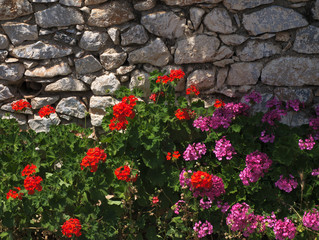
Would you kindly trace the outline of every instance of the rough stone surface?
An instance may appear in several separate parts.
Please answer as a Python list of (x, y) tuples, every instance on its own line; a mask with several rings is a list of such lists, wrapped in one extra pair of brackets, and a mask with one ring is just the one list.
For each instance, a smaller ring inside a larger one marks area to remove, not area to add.
[(139, 2), (135, 4), (134, 5), (134, 9), (138, 11), (144, 11), (149, 10), (155, 7), (156, 3), (156, 0), (144, 0)]
[(189, 75), (187, 79), (187, 87), (188, 87), (193, 84), (194, 85), (199, 89), (199, 91), (205, 90), (215, 87), (216, 70), (215, 66), (213, 69), (209, 70), (196, 70)]
[(0, 84), (0, 101), (1, 101), (12, 98), (13, 97), (15, 96), (13, 95), (8, 87), (2, 84)]
[(224, 35), (220, 34), (219, 36), (222, 42), (227, 45), (236, 46), (241, 44), (245, 42), (248, 38), (248, 37), (242, 35), (234, 34), (228, 35)]
[(50, 105), (55, 103), (59, 100), (59, 96), (52, 96), (48, 97), (36, 97), (31, 99), (31, 103), (32, 109), (39, 109), (43, 107), (43, 106)]
[(220, 69), (219, 69), (217, 74), (216, 83), (216, 89), (220, 89), (224, 84), (227, 78), (228, 74), (229, 67), (224, 67)]
[(119, 101), (114, 98), (110, 96), (92, 96), (90, 99), (89, 108), (90, 106), (90, 113), (103, 114), (107, 113), (105, 111), (105, 109), (106, 107), (113, 106), (119, 102)]
[(319, 58), (291, 57), (281, 57), (273, 60), (268, 63), (264, 68), (262, 72), (261, 79), (264, 84), (276, 86), (294, 86), (315, 85), (319, 85), (319, 70), (318, 66)]
[(84, 49), (88, 51), (99, 51), (105, 44), (108, 38), (108, 37), (107, 33), (103, 32), (85, 31), (83, 34), (79, 43), (79, 46)]
[(319, 28), (314, 26), (310, 26), (297, 30), (296, 34), (296, 38), (293, 46), (293, 50), (299, 53), (314, 54), (318, 54), (319, 52)]
[(20, 23), (8, 22), (3, 24), (2, 23), (2, 27), (14, 45), (18, 45), (27, 40), (37, 40), (38, 38), (37, 26), (23, 23)]
[(220, 44), (220, 41), (215, 37), (213, 36), (201, 35), (196, 36), (185, 39), (178, 41), (175, 53), (175, 64), (199, 63), (203, 63), (213, 61), (215, 55)]
[(230, 68), (227, 79), (227, 84), (230, 85), (240, 86), (243, 85), (251, 85), (256, 84), (260, 76), (263, 65), (262, 63), (254, 62), (252, 63), (235, 63), (230, 66)]
[(292, 111), (288, 112), (286, 116), (283, 116), (280, 122), (284, 124), (288, 125), (292, 127), (297, 127), (303, 125), (308, 125), (309, 123), (309, 117), (306, 113), (302, 111), (296, 112), (290, 112)]
[(146, 46), (131, 52), (129, 55), (128, 60), (131, 64), (143, 63), (147, 63), (151, 64), (155, 66), (164, 66), (168, 63), (171, 58), (171, 55), (168, 49), (164, 43), (160, 38), (156, 38), (156, 39), (152, 41), (147, 45)]
[(314, 7), (312, 9), (312, 14), (314, 19), (319, 20), (319, 0), (316, 0)]
[(115, 45), (119, 45), (120, 43), (120, 29), (115, 27), (111, 27), (113, 28), (110, 28), (107, 30), (109, 35), (111, 39)]
[(46, 92), (71, 91), (86, 91), (88, 90), (86, 86), (82, 81), (75, 79), (71, 76), (69, 76), (58, 80), (57, 81), (46, 86), (45, 89)]
[(226, 9), (222, 8), (214, 8), (211, 12), (206, 15), (203, 22), (210, 31), (226, 34), (232, 33), (236, 31), (236, 27), (232, 24), (232, 20)]
[(13, 83), (21, 79), (23, 76), (25, 69), (23, 65), (24, 64), (16, 63), (12, 63), (10, 64), (0, 64), (0, 79), (6, 80), (10, 82), (11, 83)]
[(52, 3), (60, 1), (58, 0), (31, 0), (31, 2), (36, 3)]
[(84, 3), (85, 6), (92, 5), (94, 5), (106, 2), (109, 0), (85, 0)]
[(73, 46), (76, 45), (76, 41), (77, 42), (75, 37), (69, 35), (59, 31), (57, 32), (56, 32), (53, 38), (56, 41), (71, 45)]
[(60, 100), (60, 101), (56, 107), (56, 112), (70, 116), (71, 116), (82, 119), (83, 118), (85, 118), (86, 114), (86, 110), (87, 110), (84, 104), (79, 101), (76, 97), (67, 97), (69, 98), (64, 98)]
[(130, 6), (127, 1), (123, 0), (116, 0), (118, 1), (113, 1), (105, 3), (105, 4), (92, 9), (92, 10), (87, 23), (91, 26), (104, 27), (108, 27), (114, 25), (121, 24), (129, 21), (135, 18), (134, 14)]
[(60, 0), (59, 3), (67, 6), (81, 7), (82, 3), (82, 0)]
[(246, 43), (242, 48), (237, 49), (236, 53), (238, 57), (239, 57), (241, 61), (251, 61), (272, 56), (276, 54), (280, 54), (282, 49), (281, 50), (281, 46), (276, 44), (276, 45), (270, 42), (265, 41), (261, 41), (251, 40)]
[(178, 38), (184, 35), (184, 30), (186, 25), (186, 19), (182, 19), (172, 12), (171, 11), (165, 12), (167, 11), (160, 11), (152, 13), (146, 15), (141, 18), (141, 22), (144, 26), (149, 32), (161, 37), (172, 39), (174, 38)]
[(119, 67), (116, 71), (116, 75), (124, 75), (131, 72), (132, 71), (136, 68), (136, 65), (132, 65), (128, 66), (123, 66)]
[(121, 35), (121, 45), (125, 46), (133, 44), (143, 44), (147, 42), (149, 38), (147, 34), (147, 33), (142, 25), (136, 25), (128, 30), (128, 31), (122, 34)]
[(130, 90), (131, 89), (137, 88), (142, 90), (144, 94), (144, 97), (150, 96), (151, 93), (150, 88), (150, 84), (149, 77), (151, 76), (147, 73), (143, 71), (139, 70), (135, 70), (131, 75), (131, 80), (129, 86)]
[(0, 118), (3, 119), (15, 119), (20, 126), (21, 128), (26, 129), (27, 129), (26, 122), (27, 124), (27, 116), (22, 114), (12, 113), (8, 116), (7, 117), (8, 112), (4, 111), (0, 111)]
[(280, 33), (276, 33), (276, 37), (275, 40), (277, 41), (284, 42), (288, 42), (290, 38), (290, 33), (288, 32), (278, 32)]
[(44, 28), (57, 27), (69, 26), (79, 24), (83, 24), (84, 20), (82, 14), (78, 11), (73, 8), (69, 7), (64, 7), (59, 4), (41, 11), (39, 11), (34, 14), (36, 22), (38, 25)]
[(23, 46), (19, 46), (13, 49), (11, 53), (12, 56), (19, 58), (36, 59), (34, 60), (45, 59), (58, 58), (66, 56), (72, 54), (72, 49), (67, 47), (59, 46), (55, 44), (51, 44), (42, 42), (43, 41), (38, 41), (38, 42), (31, 44)]
[(0, 3), (0, 20), (10, 20), (15, 18), (33, 13), (32, 5), (30, 4), (28, 0), (11, 0), (7, 1), (5, 0), (1, 0)]
[(192, 22), (193, 26), (195, 30), (198, 28), (201, 23), (203, 15), (205, 14), (205, 10), (201, 9), (203, 8), (192, 7), (189, 11), (190, 15), (190, 19)]
[(217, 61), (221, 60), (225, 58), (230, 58), (233, 54), (234, 53), (232, 49), (226, 46), (221, 46), (217, 51), (213, 59), (213, 61)]
[(293, 100), (297, 99), (301, 102), (305, 103), (306, 104), (310, 104), (312, 101), (314, 96), (311, 88), (304, 88), (292, 89), (284, 87), (276, 87), (274, 91), (275, 95), (279, 100), (284, 101)]
[(28, 119), (28, 124), (31, 129), (38, 133), (41, 132), (49, 132), (50, 128), (50, 126), (60, 124), (61, 120), (60, 119), (56, 113), (52, 114), (50, 114), (49, 118), (41, 118), (40, 116), (36, 115), (34, 115), (34, 118), (29, 120)]
[[(15, 113), (16, 111), (12, 109), (12, 105), (11, 104), (16, 102), (18, 101), (13, 101), (13, 102), (2, 105), (0, 109), (8, 112), (12, 112)], [(29, 108), (25, 108), (27, 109), (23, 109), (25, 110), (20, 112), (21, 114), (32, 115), (33, 113), (31, 109)]]
[(254, 8), (261, 5), (266, 4), (272, 3), (275, 1), (273, 0), (224, 0), (223, 3), (225, 7), (231, 10), (243, 10), (249, 8)]
[(5, 60), (8, 55), (8, 51), (4, 50), (0, 50), (0, 63), (4, 61), (5, 61)]
[(166, 3), (165, 4), (169, 5), (173, 5), (184, 6), (190, 5), (198, 3), (218, 3), (222, 1), (223, 0), (161, 0)]
[(25, 71), (25, 76), (31, 77), (35, 77), (50, 78), (57, 76), (65, 76), (71, 73), (72, 71), (68, 64), (65, 62), (62, 61), (55, 63), (50, 66), (44, 66), (36, 67), (32, 69), (29, 69)]
[(269, 32), (278, 32), (299, 27), (303, 27), (308, 25), (308, 21), (304, 19), (302, 15), (295, 11), (291, 9), (286, 8), (279, 6), (270, 6), (249, 14), (243, 14), (243, 22), (244, 28), (250, 33), (248, 34), (257, 35)]
[(7, 49), (9, 46), (9, 42), (7, 36), (3, 34), (0, 34), (0, 49)]
[(126, 61), (127, 57), (127, 53), (123, 52), (117, 52), (115, 49), (111, 48), (109, 49), (108, 49), (100, 55), (100, 60), (103, 66), (106, 70), (110, 70), (115, 69), (119, 67)]
[(77, 73), (82, 74), (92, 73), (98, 71), (102, 69), (102, 66), (98, 60), (92, 55), (88, 55), (84, 57), (79, 59), (75, 59), (75, 68)]
[(113, 73), (111, 73), (107, 75), (103, 75), (98, 77), (93, 81), (91, 85), (91, 89), (94, 95), (100, 95), (98, 96), (109, 95), (113, 95), (115, 91), (119, 89), (120, 87), (120, 82)]

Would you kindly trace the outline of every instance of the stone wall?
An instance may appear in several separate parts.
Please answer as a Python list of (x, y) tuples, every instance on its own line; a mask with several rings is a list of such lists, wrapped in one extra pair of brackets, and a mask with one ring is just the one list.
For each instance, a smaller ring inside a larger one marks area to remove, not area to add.
[[(5, 118), (8, 112), (22, 124), (38, 131), (46, 131), (51, 124), (74, 122), (99, 126), (106, 106), (116, 103), (112, 95), (122, 84), (131, 88), (137, 86), (149, 92), (148, 73), (155, 69), (164, 70), (181, 67), (186, 73), (185, 79), (177, 86), (176, 91), (183, 94), (186, 87), (193, 83), (198, 85), (202, 97), (209, 105), (214, 98), (239, 98), (245, 93), (255, 89), (261, 92), (268, 98), (274, 95), (283, 100), (299, 98), (310, 108), (318, 101), (319, 88), (319, 0), (115, 0), (0, 0), (0, 116)], [(33, 109), (22, 114), (11, 113), (11, 102), (22, 98), (29, 99)], [(54, 106), (57, 112), (48, 119), (41, 119), (37, 113), (38, 109), (47, 104)]]

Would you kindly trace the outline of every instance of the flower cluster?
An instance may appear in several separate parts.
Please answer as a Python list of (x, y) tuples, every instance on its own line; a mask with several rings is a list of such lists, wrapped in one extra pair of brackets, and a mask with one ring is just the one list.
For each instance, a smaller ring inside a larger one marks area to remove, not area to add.
[(262, 122), (267, 122), (269, 125), (274, 126), (275, 124), (275, 120), (280, 121), (282, 116), (285, 116), (287, 114), (285, 110), (278, 109), (275, 109), (271, 110), (264, 114), (262, 118)]
[(196, 171), (198, 172), (194, 172), (191, 177), (191, 183), (194, 189), (198, 189), (209, 190), (212, 186), (212, 175), (208, 174), (208, 173), (200, 171)]
[(222, 203), (222, 201), (217, 201), (216, 205), (217, 205), (218, 208), (220, 208), (222, 213), (226, 213), (230, 207), (231, 206), (227, 203), (229, 202)]
[(170, 75), (168, 76), (166, 75), (162, 76), (158, 76), (157, 81), (156, 79), (156, 83), (168, 84), (166, 83), (171, 82), (172, 82), (176, 79), (178, 79), (178, 80), (184, 77), (185, 75), (185, 73), (180, 69), (176, 70), (171, 70)]
[(228, 160), (232, 159), (233, 155), (237, 154), (235, 151), (234, 147), (231, 144), (229, 140), (228, 141), (224, 135), (220, 140), (214, 141), (216, 142), (215, 149), (212, 151), (215, 153), (216, 157), (220, 162), (224, 156), (225, 158), (226, 156), (227, 161)]
[(24, 176), (29, 176), (36, 172), (37, 167), (33, 164), (29, 165), (30, 164), (26, 165), (26, 167), (22, 170), (21, 175)]
[(153, 208), (154, 206), (158, 206), (159, 204), (159, 200), (157, 196), (152, 197), (152, 201), (151, 199), (152, 203)]
[(225, 104), (222, 100), (216, 99), (214, 105), (212, 105), (216, 108), (219, 108), (225, 106)]
[(275, 183), (275, 186), (279, 188), (281, 190), (283, 190), (288, 193), (290, 192), (298, 186), (298, 183), (290, 173), (289, 177), (291, 178), (283, 178), (283, 175), (280, 175), (280, 179)]
[(52, 106), (48, 105), (47, 105), (43, 107), (39, 110), (39, 112), (38, 113), (41, 118), (46, 117), (50, 117), (48, 116), (52, 113), (55, 113), (56, 112), (54, 108)]
[(211, 200), (205, 201), (204, 200), (202, 197), (199, 204), (202, 209), (207, 209), (211, 208), (212, 204), (212, 201)]
[(158, 97), (163, 97), (164, 96), (164, 92), (163, 91), (159, 92), (150, 94), (152, 95), (148, 98), (155, 103), (157, 101)]
[(172, 208), (173, 208), (175, 214), (179, 215), (180, 212), (182, 207), (181, 205), (186, 203), (185, 202), (184, 200), (178, 200), (180, 201), (176, 202)]
[(250, 182), (257, 182), (261, 176), (262, 177), (263, 177), (265, 172), (267, 172), (270, 167), (272, 163), (272, 161), (267, 155), (267, 154), (260, 152), (258, 150), (246, 156), (246, 167), (242, 172), (241, 171), (239, 176), (242, 181), (244, 185), (249, 185)]
[(200, 221), (196, 223), (195, 224), (193, 228), (193, 229), (197, 234), (198, 239), (199, 238), (202, 238), (213, 233), (213, 227), (211, 223), (206, 220), (205, 224)]
[(81, 170), (85, 169), (83, 168), (85, 167), (89, 167), (91, 172), (96, 172), (100, 161), (105, 162), (107, 156), (105, 152), (104, 154), (104, 150), (97, 147), (93, 148), (90, 148), (87, 152), (86, 156), (82, 159), (81, 166)]
[(303, 224), (304, 226), (309, 228), (315, 231), (319, 231), (319, 211), (316, 209), (312, 209), (312, 211), (308, 212), (305, 211), (303, 217)]
[(200, 159), (202, 156), (206, 154), (206, 145), (203, 143), (194, 143), (191, 145), (190, 143), (188, 146), (185, 151), (184, 150), (183, 156), (186, 162), (187, 161), (191, 161)]
[(113, 113), (114, 117), (110, 120), (110, 122), (109, 126), (110, 130), (125, 130), (128, 124), (128, 120), (126, 119), (130, 118), (133, 119), (135, 115), (135, 113), (132, 108), (136, 105), (137, 98), (132, 95), (128, 97), (123, 97), (121, 102), (113, 106)]
[(262, 99), (262, 97), (260, 93), (255, 91), (252, 91), (251, 93), (244, 96), (244, 100), (248, 103), (260, 103)]
[(271, 134), (272, 135), (266, 134), (266, 131), (262, 131), (261, 133), (261, 137), (259, 137), (260, 140), (265, 143), (269, 143), (267, 142), (273, 143), (275, 138), (275, 135)]
[(312, 135), (310, 135), (309, 138), (304, 140), (300, 139), (299, 138), (299, 142), (298, 144), (300, 149), (302, 150), (306, 149), (307, 150), (312, 150), (315, 144), (314, 137), (313, 139)]
[(180, 151), (174, 151), (173, 154), (169, 152), (167, 154), (166, 159), (169, 160), (176, 160), (182, 155), (178, 152)]
[[(17, 198), (21, 200), (22, 199), (23, 193), (19, 193), (18, 191), (20, 191), (21, 189), (20, 187), (14, 187), (16, 190), (11, 190), (10, 188), (9, 192), (6, 195), (7, 200), (11, 197), (11, 198), (16, 199)], [(16, 190), (18, 190), (17, 192)]]
[(191, 180), (190, 180), (192, 173), (192, 171), (190, 170), (187, 171), (183, 169), (180, 174), (179, 177), (179, 181), (182, 188), (191, 188)]
[(200, 94), (199, 90), (197, 89), (195, 85), (190, 85), (186, 90), (186, 94), (188, 95), (193, 94), (197, 96)]
[(126, 165), (125, 165), (123, 166), (122, 166), (116, 169), (114, 172), (118, 180), (120, 180), (128, 182), (135, 182), (137, 179), (138, 174), (136, 174), (133, 178), (132, 176), (130, 167)]
[(80, 221), (78, 219), (74, 218), (71, 218), (65, 222), (62, 226), (62, 234), (66, 236), (68, 238), (72, 238), (73, 233), (76, 237), (78, 237), (82, 235), (81, 230), (82, 227)]
[(312, 173), (310, 174), (313, 176), (318, 176), (319, 174), (319, 168), (317, 169), (313, 169)]
[(284, 218), (284, 222), (280, 219), (275, 222), (273, 229), (275, 236), (277, 240), (284, 240), (287, 239), (285, 238), (294, 239), (296, 232), (296, 228), (295, 226), (291, 220), (287, 218)]
[(39, 176), (30, 176), (36, 172), (35, 168), (36, 169), (37, 168), (35, 165), (31, 164), (32, 165), (28, 165), (22, 170), (21, 175), (23, 176), (27, 176), (24, 180), (24, 186), (26, 190), (27, 190), (29, 195), (33, 195), (35, 191), (35, 190), (40, 191), (42, 191), (42, 186), (40, 185), (43, 179)]
[(27, 108), (31, 108), (31, 106), (29, 102), (25, 100), (21, 99), (21, 100), (16, 101), (12, 103), (11, 104), (12, 110), (19, 111), (25, 110)]
[(304, 108), (304, 104), (302, 103), (297, 99), (293, 100), (288, 100), (286, 103), (286, 108), (288, 111), (290, 107), (291, 108), (295, 111), (298, 112), (300, 110), (300, 106), (303, 106)]
[(177, 119), (182, 120), (189, 120), (195, 116), (196, 115), (195, 112), (190, 109), (186, 108), (181, 108), (183, 109), (178, 109), (175, 111), (175, 115)]
[(266, 106), (266, 107), (270, 109), (270, 108), (274, 108), (279, 109), (281, 107), (282, 103), (283, 102), (279, 101), (276, 97), (272, 98), (271, 100), (267, 101)]

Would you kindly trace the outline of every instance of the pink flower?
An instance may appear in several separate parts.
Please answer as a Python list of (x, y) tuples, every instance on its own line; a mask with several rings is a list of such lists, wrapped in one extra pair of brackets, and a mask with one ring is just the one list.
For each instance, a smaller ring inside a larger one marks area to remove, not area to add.
[(224, 156), (225, 158), (226, 156), (227, 161), (228, 160), (232, 159), (233, 155), (233, 154), (237, 154), (235, 151), (234, 147), (231, 144), (229, 140), (228, 141), (224, 135), (220, 140), (216, 141), (215, 149), (212, 151), (215, 153), (216, 157), (220, 162)]
[(211, 200), (206, 201), (205, 202), (203, 198), (201, 199), (199, 204), (202, 209), (207, 209), (211, 208), (212, 202)]
[(315, 144), (314, 137), (313, 139), (312, 135), (309, 135), (309, 138), (304, 140), (300, 139), (299, 138), (299, 142), (298, 144), (300, 149), (302, 150), (306, 149), (307, 150), (312, 150)]
[(313, 176), (318, 176), (319, 174), (319, 168), (317, 169), (313, 169), (312, 173), (310, 174)]
[(193, 229), (197, 234), (198, 239), (199, 238), (202, 238), (213, 233), (213, 227), (211, 223), (206, 220), (205, 224), (200, 221), (196, 223), (195, 224), (193, 228)]
[(319, 211), (316, 209), (311, 209), (313, 210), (307, 213), (305, 210), (303, 218), (303, 224), (304, 226), (309, 228), (315, 231), (319, 231)]
[(249, 94), (244, 96), (244, 98), (247, 103), (251, 102), (260, 103), (262, 99), (261, 94), (259, 92), (253, 91)]
[(206, 154), (206, 147), (204, 143), (194, 143), (191, 145), (190, 143), (188, 146), (185, 151), (184, 150), (183, 156), (186, 162), (187, 161), (191, 161), (200, 159), (202, 156)]
[(273, 143), (275, 138), (275, 137), (272, 133), (271, 135), (267, 134), (266, 135), (266, 131), (262, 131), (261, 133), (261, 137), (259, 137), (260, 140), (265, 143), (269, 143), (267, 142)]
[(296, 228), (292, 221), (287, 218), (285, 218), (283, 222), (281, 219), (277, 220), (274, 226), (273, 230), (275, 234), (276, 239), (281, 240), (285, 240), (286, 238), (293, 239), (295, 236), (296, 232)]
[(277, 187), (281, 190), (283, 190), (288, 193), (290, 192), (298, 186), (298, 183), (290, 173), (290, 178), (283, 178), (283, 175), (280, 175), (280, 179), (275, 183), (276, 188)]

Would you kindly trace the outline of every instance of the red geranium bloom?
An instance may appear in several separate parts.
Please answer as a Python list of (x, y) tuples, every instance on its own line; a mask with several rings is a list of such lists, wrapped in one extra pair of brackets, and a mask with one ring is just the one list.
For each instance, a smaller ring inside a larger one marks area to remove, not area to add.
[[(10, 189), (6, 196), (6, 197), (8, 200), (11, 196), (13, 199), (18, 198), (21, 200), (23, 195), (23, 193), (18, 193), (17, 191), (13, 190)], [(21, 189), (20, 187), (15, 187), (15, 190), (16, 188), (19, 192)]]
[(199, 171), (195, 172), (194, 172), (191, 178), (191, 183), (194, 189), (203, 189), (207, 190), (211, 188), (212, 186), (212, 176), (209, 174), (205, 172)]
[(76, 237), (82, 236), (80, 235), (83, 234), (79, 231), (81, 231), (81, 224), (79, 220), (75, 218), (71, 218), (65, 222), (62, 226), (62, 234), (69, 238), (71, 238), (73, 233)]
[(186, 89), (186, 94), (188, 95), (192, 94), (199, 95), (200, 93), (198, 89), (197, 89), (195, 85), (190, 85), (190, 87)]
[(169, 152), (167, 154), (166, 159), (168, 160), (172, 160), (170, 159), (175, 160), (176, 160), (181, 156), (179, 152), (180, 151), (174, 151), (173, 154)]
[(55, 113), (56, 112), (54, 108), (52, 106), (48, 105), (47, 105), (43, 107), (39, 110), (39, 112), (38, 113), (41, 118), (46, 117), (50, 117), (48, 116), (52, 113)]
[(81, 165), (81, 169), (82, 171), (84, 167), (88, 167), (92, 168), (89, 170), (92, 172), (96, 172), (100, 161), (105, 162), (107, 156), (105, 152), (104, 154), (104, 150), (97, 147), (93, 148), (91, 148), (87, 151), (87, 155), (82, 159)]
[(148, 98), (151, 100), (155, 103), (158, 97), (160, 96), (164, 96), (164, 92), (163, 91), (156, 93), (152, 93), (150, 97)]
[(24, 186), (26, 190), (27, 190), (29, 195), (33, 195), (35, 191), (33, 190), (42, 191), (42, 186), (40, 185), (42, 180), (44, 180), (39, 176), (33, 176), (31, 177), (29, 176), (25, 178), (24, 182)]
[(214, 106), (215, 108), (219, 108), (225, 106), (225, 104), (222, 100), (216, 99), (215, 102)]
[(178, 158), (182, 155), (178, 152), (180, 151), (174, 151), (173, 156), (173, 158), (179, 159)]
[(137, 174), (133, 177), (131, 177), (131, 170), (129, 166), (123, 165), (125, 166), (122, 166), (116, 169), (114, 172), (118, 180), (122, 180), (128, 182), (135, 182), (137, 180), (138, 174)]
[(152, 205), (153, 207), (159, 204), (159, 200), (157, 196), (154, 196), (151, 201), (152, 201)]
[(168, 151), (166, 158), (167, 160), (171, 160), (172, 156), (170, 155), (173, 155), (169, 152)]
[(194, 117), (195, 116), (195, 112), (189, 109), (185, 108), (181, 109), (177, 109), (175, 113), (176, 118), (180, 120), (188, 120)]
[(185, 75), (185, 73), (180, 69), (176, 70), (171, 70), (170, 74), (170, 78), (174, 80), (175, 79), (180, 79), (184, 77)]
[(172, 79), (169, 77), (165, 75), (163, 76), (158, 76), (157, 81), (156, 79), (156, 83), (160, 83), (167, 84), (169, 82), (171, 82), (175, 79)]
[(24, 176), (29, 176), (36, 172), (37, 167), (33, 164), (29, 165), (29, 163), (22, 171), (21, 175)]
[(13, 110), (17, 111), (24, 110), (26, 108), (31, 108), (31, 106), (29, 102), (25, 100), (21, 99), (22, 100), (19, 100), (15, 102), (11, 103), (11, 106)]

